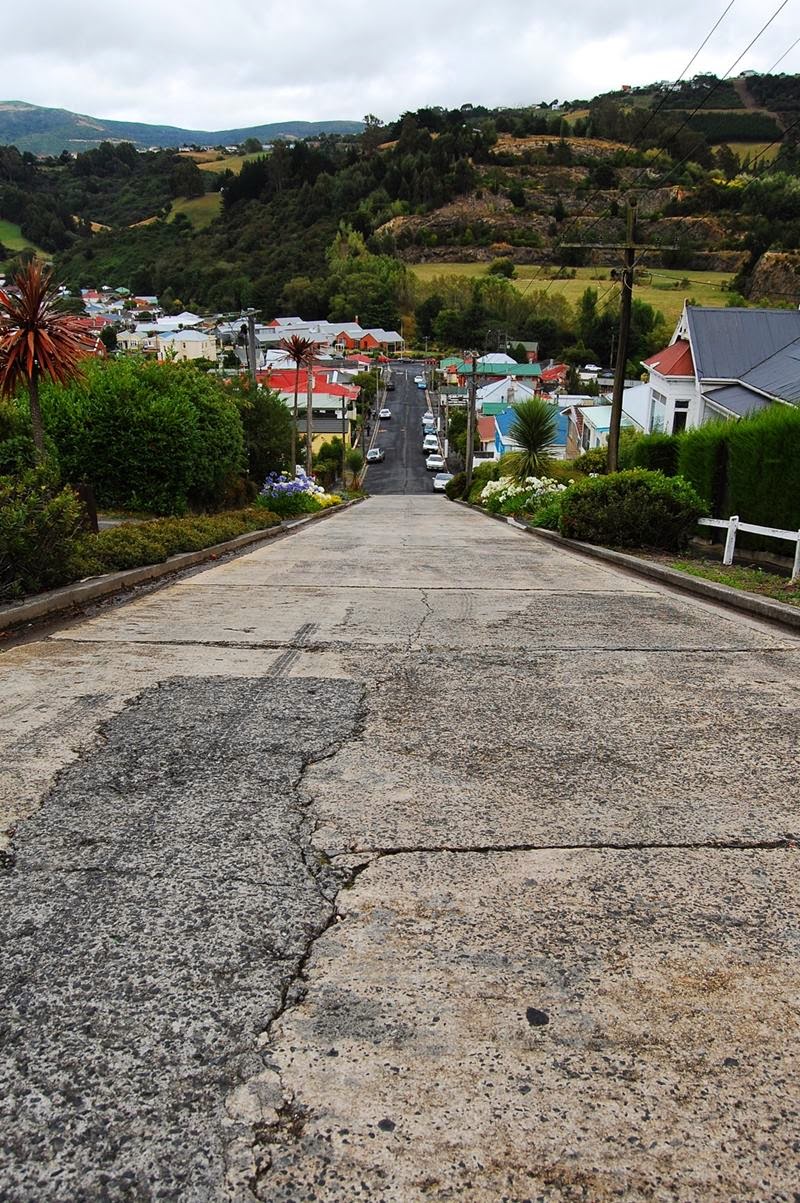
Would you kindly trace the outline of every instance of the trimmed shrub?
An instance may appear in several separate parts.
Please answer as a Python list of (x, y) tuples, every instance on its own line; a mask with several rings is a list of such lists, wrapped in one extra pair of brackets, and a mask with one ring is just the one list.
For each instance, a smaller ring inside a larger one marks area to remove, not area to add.
[(466, 484), (466, 474), (462, 472), (454, 475), (452, 479), (445, 484), (445, 493), (448, 498), (452, 500), (459, 500), (463, 498), (464, 489)]
[(604, 446), (587, 450), (573, 461), (573, 466), (577, 471), (587, 475), (592, 474), (607, 474), (607, 450)]
[(697, 520), (708, 509), (690, 484), (679, 477), (668, 478), (661, 473), (633, 470), (585, 480), (574, 485), (563, 495), (559, 525), (561, 535), (584, 542), (624, 547), (641, 546), (677, 550), (685, 546), (694, 532)]
[(678, 468), (679, 437), (658, 432), (638, 439), (633, 445), (630, 457), (632, 468), (640, 468), (653, 472), (660, 471), (666, 476), (676, 476)]
[(65, 387), (42, 382), (41, 399), (46, 430), (57, 446), (63, 475), (71, 483), (91, 482), (100, 506), (180, 514), (190, 507), (212, 507), (220, 505), (244, 466), (244, 441), (242, 423), (235, 401), (219, 382), (188, 364), (161, 363), (130, 358), (111, 361), (87, 361), (82, 377)]
[(203, 517), (169, 518), (140, 523), (128, 523), (99, 533), (84, 535), (74, 543), (69, 560), (70, 580), (162, 562), (172, 555), (206, 548), (251, 531), (269, 528), (280, 523), (280, 517), (261, 506)]
[(20, 477), (0, 477), (0, 598), (7, 600), (55, 587), (71, 579), (69, 563), (83, 519), (83, 509), (74, 492), (69, 488), (59, 489), (51, 472), (45, 469), (24, 472)]
[(728, 449), (728, 436), (732, 427), (728, 422), (720, 421), (710, 423), (686, 433), (679, 441), (678, 472), (682, 477), (690, 482), (709, 507), (709, 512), (715, 516), (721, 516), (726, 506)]
[[(776, 405), (749, 419), (730, 424), (726, 433), (728, 450), (727, 481), (727, 500), (731, 514), (738, 514), (744, 521), (794, 531), (800, 529), (800, 412), (793, 408)], [(742, 546), (758, 546), (793, 554), (795, 545), (742, 533)]]

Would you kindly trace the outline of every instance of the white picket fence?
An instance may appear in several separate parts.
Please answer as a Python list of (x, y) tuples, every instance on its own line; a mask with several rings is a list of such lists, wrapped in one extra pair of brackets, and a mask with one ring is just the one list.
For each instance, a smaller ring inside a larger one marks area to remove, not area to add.
[(790, 531), (767, 527), (741, 522), (738, 516), (733, 516), (727, 520), (704, 518), (699, 519), (700, 525), (723, 529), (727, 530), (723, 561), (725, 565), (733, 564), (737, 533), (741, 531), (767, 537), (783, 539), (795, 543), (796, 547), (791, 582), (800, 579), (800, 531)]

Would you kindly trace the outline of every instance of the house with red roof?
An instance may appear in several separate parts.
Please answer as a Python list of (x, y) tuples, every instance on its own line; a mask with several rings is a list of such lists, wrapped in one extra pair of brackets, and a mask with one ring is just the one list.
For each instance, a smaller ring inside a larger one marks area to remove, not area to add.
[[(312, 448), (316, 452), (322, 443), (335, 436), (341, 438), (344, 428), (345, 442), (352, 445), (357, 413), (356, 403), (361, 391), (359, 386), (343, 384), (330, 379), (330, 369), (313, 369), (311, 375), (312, 399)], [(297, 387), (298, 419), (298, 429), (301, 435), (306, 433), (307, 396), (309, 373), (302, 369), (297, 376), (294, 369), (274, 369), (256, 373), (258, 382), (276, 391), (290, 410), (294, 408), (295, 387)]]
[(686, 305), (669, 346), (643, 362), (649, 374), (651, 414), (650, 429), (661, 429), (669, 433), (694, 428), (714, 419), (736, 420), (774, 405), (800, 405), (800, 311), (794, 309), (717, 308)]

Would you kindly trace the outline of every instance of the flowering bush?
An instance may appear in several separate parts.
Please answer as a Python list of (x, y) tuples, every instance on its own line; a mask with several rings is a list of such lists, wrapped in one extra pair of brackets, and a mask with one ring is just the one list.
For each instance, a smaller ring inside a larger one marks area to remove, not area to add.
[(488, 511), (492, 513), (509, 515), (536, 510), (546, 502), (566, 492), (568, 486), (549, 477), (530, 477), (523, 481), (518, 481), (511, 477), (502, 477), (496, 481), (489, 481), (484, 487), (480, 495), (481, 502)]
[(301, 471), (293, 478), (287, 475), (273, 472), (268, 475), (256, 503), (284, 517), (305, 513), (314, 513), (342, 502), (338, 496), (326, 494), (325, 489)]

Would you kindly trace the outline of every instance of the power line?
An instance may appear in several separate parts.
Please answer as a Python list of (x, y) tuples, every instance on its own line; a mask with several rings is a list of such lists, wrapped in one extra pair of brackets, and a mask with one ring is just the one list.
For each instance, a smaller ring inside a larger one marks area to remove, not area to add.
[[(665, 92), (655, 109), (651, 111), (646, 121), (622, 151), (626, 153), (636, 149), (636, 142), (642, 138), (644, 132), (665, 105), (672, 92), (682, 81), (692, 66), (732, 8), (735, 0), (730, 1), (687, 64), (681, 74), (669, 90)], [(580, 212), (572, 218), (570, 223), (559, 239), (553, 249), (557, 250), (563, 244), (571, 230), (577, 228), (577, 224), (587, 211), (594, 200), (601, 194), (601, 190), (596, 190), (586, 200)], [(707, 95), (696, 111), (707, 101), (721, 82), (721, 80)], [(520, 295), (525, 295), (530, 286), (539, 276), (534, 276)], [(680, 127), (673, 137), (684, 127)]]
[[(723, 77), (719, 78), (706, 93), (699, 103), (677, 128), (669, 136), (671, 141), (681, 133), (729, 77), (748, 52), (763, 35), (790, 0), (783, 0), (731, 65)], [(669, 168), (660, 179), (649, 184), (645, 190), (652, 191), (663, 186), (672, 174), (689, 161), (695, 152), (691, 149), (683, 158)], [(584, 236), (591, 232), (606, 216), (604, 212), (597, 216), (584, 232)], [(635, 188), (651, 168), (647, 167), (641, 169), (630, 187)], [(665, 155), (667, 151), (662, 147), (659, 151), (657, 157)], [(781, 140), (785, 137), (785, 130)]]
[(800, 38), (799, 36), (786, 51), (779, 57), (766, 74), (771, 75), (776, 68), (800, 42)]

